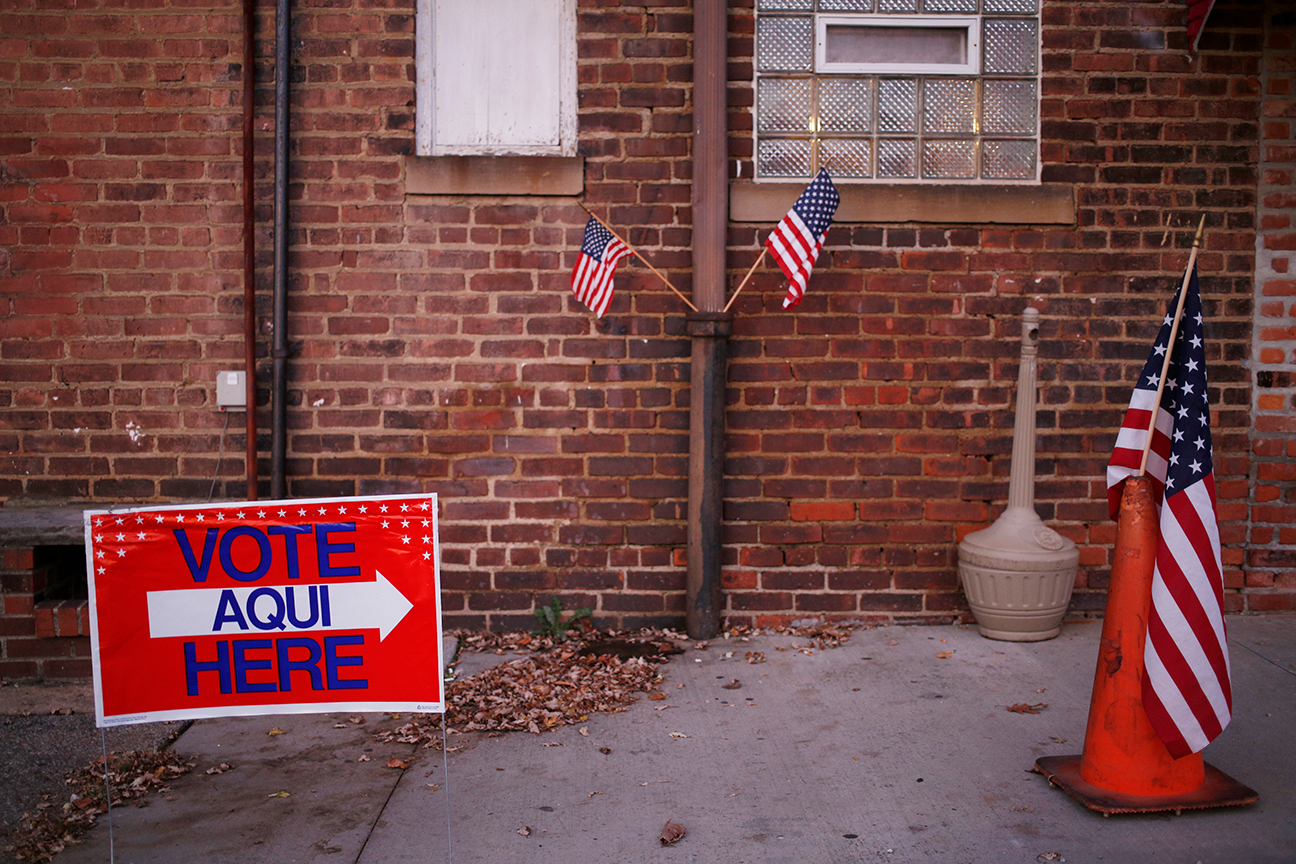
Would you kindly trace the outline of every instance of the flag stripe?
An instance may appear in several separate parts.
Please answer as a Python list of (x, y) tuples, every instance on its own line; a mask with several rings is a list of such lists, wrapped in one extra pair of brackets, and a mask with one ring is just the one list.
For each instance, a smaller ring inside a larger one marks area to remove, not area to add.
[[(1194, 639), (1176, 638), (1173, 633), (1186, 631), (1188, 627), (1172, 604), (1161, 604), (1149, 619), (1149, 649), (1145, 655), (1145, 679), (1156, 693), (1177, 727), (1180, 735), (1199, 749), (1216, 736), (1227, 722), (1227, 715), (1222, 720), (1212, 705), (1211, 690), (1217, 696), (1223, 696), (1209, 682), (1205, 683), (1194, 673), (1203, 663), (1200, 646)], [(1171, 625), (1166, 624), (1166, 617), (1172, 621)]]
[(1179, 606), (1154, 592), (1156, 602), (1154, 619), (1149, 619), (1149, 638), (1154, 651), (1160, 658), (1167, 678), (1174, 681), (1176, 690), (1190, 706), (1199, 725), (1204, 729), (1212, 725), (1222, 729), (1221, 718), (1226, 718), (1229, 713), (1225, 694), (1215, 673), (1214, 658), (1209, 656), (1208, 642), (1202, 640), (1197, 632), (1201, 621), (1191, 608)]
[[(1174, 518), (1165, 520), (1165, 535), (1158, 556), (1158, 569), (1164, 569), (1167, 575), (1161, 582), (1167, 595), (1162, 603), (1172, 601), (1183, 617), (1184, 624), (1191, 629), (1196, 644), (1214, 672), (1213, 678), (1218, 682), (1228, 682), (1229, 670), (1227, 656), (1223, 648), (1225, 641), (1220, 599), (1215, 595), (1214, 584), (1223, 584), (1219, 564), (1210, 548), (1200, 549), (1208, 534), (1215, 534), (1201, 522), (1201, 515), (1190, 502), (1180, 503), (1195, 490), (1190, 488), (1186, 494), (1169, 498), (1169, 506), (1175, 510)], [(1179, 561), (1197, 561), (1203, 566), (1199, 569), (1187, 569), (1179, 567)], [(1184, 547), (1191, 547), (1192, 552), (1187, 552)]]
[[(1144, 659), (1145, 671), (1142, 688), (1144, 709), (1153, 727), (1174, 758), (1181, 758), (1204, 747), (1208, 740), (1183, 700), (1173, 687), (1159, 691), (1150, 684), (1155, 680), (1164, 680), (1168, 677), (1157, 653), (1147, 652)], [(1165, 693), (1172, 705), (1166, 705), (1160, 696), (1161, 691)]]

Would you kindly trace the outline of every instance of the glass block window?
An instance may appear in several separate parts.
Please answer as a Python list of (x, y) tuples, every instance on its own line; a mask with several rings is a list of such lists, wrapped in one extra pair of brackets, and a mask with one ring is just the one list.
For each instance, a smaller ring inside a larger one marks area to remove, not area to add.
[(825, 167), (835, 178), (849, 182), (1038, 183), (1039, 21), (1039, 0), (757, 0), (755, 132), (756, 176), (763, 179), (807, 179)]

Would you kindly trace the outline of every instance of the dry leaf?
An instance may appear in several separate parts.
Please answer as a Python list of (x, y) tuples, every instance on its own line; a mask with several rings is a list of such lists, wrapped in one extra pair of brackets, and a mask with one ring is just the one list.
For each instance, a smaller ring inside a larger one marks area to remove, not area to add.
[(348, 718), (350, 723), (358, 725), (366, 723), (366, 718), (356, 715), (358, 716), (352, 716)]
[(733, 679), (730, 683), (722, 685), (722, 689), (733, 690), (740, 689), (742, 685), (738, 679)]
[(599, 790), (591, 792), (587, 796), (587, 798), (591, 798), (595, 796), (595, 795), (604, 794), (603, 790)]
[(952, 650), (942, 651), (937, 653), (936, 656), (939, 659), (947, 659), (955, 653), (955, 649), (950, 649)]
[(285, 798), (290, 797), (290, 793), (286, 791), (281, 791), (269, 794), (267, 797), (270, 798)]
[(587, 727), (582, 726), (578, 730), (579, 734), (584, 737), (589, 737), (589, 732)]
[(662, 846), (671, 846), (686, 835), (686, 830), (683, 825), (668, 820), (663, 829), (660, 838)]
[(228, 763), (223, 762), (206, 770), (204, 774), (211, 775), (217, 775), (233, 769), (234, 766)]
[(650, 694), (648, 698), (651, 701), (662, 701), (667, 698), (665, 693), (660, 691)]
[(532, 835), (532, 828), (529, 826), (524, 826), (516, 830), (518, 834), (524, 837), (528, 837)]
[(1038, 714), (1048, 707), (1047, 703), (1039, 703), (1033, 704), (1021, 703), (1017, 703), (1006, 707), (1009, 712), (1024, 714)]
[(749, 651), (744, 654), (745, 658), (749, 664), (757, 664), (767, 662), (763, 651)]
[(545, 747), (560, 747), (565, 746), (565, 743), (561, 742), (545, 742), (540, 746)]
[(604, 755), (608, 755), (612, 752), (610, 748), (605, 746), (598, 748), (600, 753)]
[(405, 770), (413, 759), (402, 760), (395, 757), (389, 759), (386, 767), (390, 769)]
[(273, 727), (267, 734), (271, 736), (286, 734), (285, 730), (283, 730), (278, 727)]
[(357, 761), (360, 762), (367, 762), (371, 761), (371, 757), (366, 754), (362, 754)]
[(1036, 857), (1036, 861), (1041, 863), (1046, 862), (1066, 862), (1067, 859), (1060, 853), (1056, 852), (1051, 852), (1047, 853), (1042, 853)]
[(670, 737), (678, 739), (683, 739), (691, 737), (681, 732), (669, 732)]

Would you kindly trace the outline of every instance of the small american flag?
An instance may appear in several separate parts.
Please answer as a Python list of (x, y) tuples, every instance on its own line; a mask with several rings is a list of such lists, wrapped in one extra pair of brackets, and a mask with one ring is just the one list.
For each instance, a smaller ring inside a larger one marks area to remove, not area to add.
[[(1180, 329), (1176, 339), (1157, 416), (1147, 468), (1157, 490), (1160, 526), (1144, 660), (1143, 703), (1150, 722), (1176, 759), (1202, 749), (1226, 727), (1231, 717), (1230, 667), (1223, 614), (1223, 581), (1212, 455), (1202, 317), (1196, 266), (1189, 279)], [(1172, 325), (1177, 293), (1131, 398), (1107, 472), (1109, 507), (1116, 516), (1122, 480), (1138, 473)]]
[(767, 239), (766, 246), (789, 281), (788, 292), (782, 304), (785, 309), (800, 303), (805, 292), (807, 283), (840, 200), (840, 196), (826, 170), (822, 169), (797, 200), (791, 209)]
[(633, 254), (632, 250), (619, 240), (595, 218), (591, 217), (585, 227), (583, 243), (571, 280), (572, 289), (576, 298), (599, 317), (603, 315), (613, 296), (613, 280), (617, 263), (624, 257)]

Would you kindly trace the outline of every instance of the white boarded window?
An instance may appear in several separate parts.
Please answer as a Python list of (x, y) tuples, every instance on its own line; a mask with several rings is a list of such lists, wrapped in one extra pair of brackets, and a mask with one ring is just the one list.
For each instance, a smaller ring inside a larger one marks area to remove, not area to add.
[(416, 30), (416, 152), (420, 155), (539, 155), (570, 156), (576, 153), (575, 0), (418, 0)]

